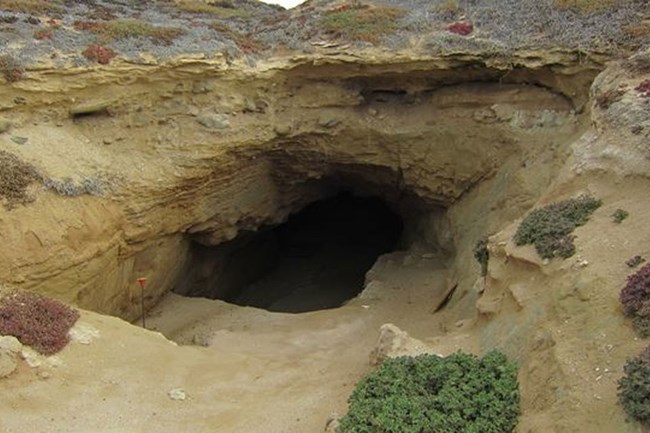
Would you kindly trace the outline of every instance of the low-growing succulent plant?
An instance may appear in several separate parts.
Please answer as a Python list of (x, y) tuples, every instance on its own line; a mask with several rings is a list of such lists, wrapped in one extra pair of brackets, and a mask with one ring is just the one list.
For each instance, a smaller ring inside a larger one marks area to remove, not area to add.
[(620, 301), (623, 307), (624, 314), (631, 319), (636, 330), (643, 337), (650, 336), (650, 263), (642, 267), (635, 273), (629, 276), (625, 287), (621, 290), (620, 297)]
[(618, 381), (618, 391), (619, 401), (630, 418), (635, 420), (647, 426), (650, 426), (650, 345), (641, 354), (628, 360), (624, 368), (625, 375)]
[(584, 225), (588, 221), (590, 216), (603, 202), (587, 195), (583, 195), (576, 198), (562, 201), (534, 210), (527, 215), (521, 223), (514, 236), (515, 243), (519, 246), (533, 244), (541, 257), (547, 259), (555, 257), (567, 258), (572, 256), (575, 252), (574, 238), (571, 234), (576, 227)]
[(69, 340), (68, 333), (79, 317), (79, 312), (58, 301), (30, 292), (17, 292), (0, 299), (0, 335), (10, 335), (15, 337), (23, 344), (31, 347), (40, 353), (46, 355), (50, 355), (58, 352), (66, 346)]

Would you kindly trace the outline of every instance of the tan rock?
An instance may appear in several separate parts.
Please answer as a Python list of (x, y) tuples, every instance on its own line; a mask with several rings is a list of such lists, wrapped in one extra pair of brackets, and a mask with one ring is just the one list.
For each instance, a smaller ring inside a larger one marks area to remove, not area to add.
[(16, 370), (17, 366), (15, 355), (12, 353), (4, 350), (0, 350), (0, 378), (6, 377), (12, 374)]
[(11, 127), (12, 126), (12, 122), (10, 120), (0, 117), (0, 133), (3, 133), (8, 131)]
[(411, 337), (406, 333), (393, 324), (383, 324), (380, 329), (380, 334), (374, 349), (370, 355), (370, 365), (379, 365), (382, 361), (388, 357), (407, 356), (414, 356), (425, 353), (431, 353), (431, 349), (427, 345), (420, 341)]

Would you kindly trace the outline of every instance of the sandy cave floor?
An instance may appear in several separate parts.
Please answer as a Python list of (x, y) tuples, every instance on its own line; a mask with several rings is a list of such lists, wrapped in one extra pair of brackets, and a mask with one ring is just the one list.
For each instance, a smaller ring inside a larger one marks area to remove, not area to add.
[[(440, 261), (429, 255), (399, 252), (383, 256), (369, 273), (369, 284), (364, 292), (341, 308), (293, 315), (233, 305), (220, 301), (168, 295), (147, 318), (147, 326), (182, 344), (177, 346), (158, 334), (142, 330), (115, 318), (84, 312), (80, 325), (101, 329), (101, 335), (88, 346), (73, 342), (56, 358), (62, 365), (32, 369), (23, 364), (20, 374), (14, 374), (3, 383), (12, 396), (0, 401), (0, 410), (5, 415), (1, 421), (2, 432), (50, 432), (256, 432), (299, 433), (323, 431), (329, 415), (346, 411), (346, 401), (357, 380), (370, 369), (369, 356), (376, 342), (379, 328), (383, 323), (393, 323), (416, 337), (428, 336), (430, 341), (442, 333), (441, 321), (447, 319), (444, 314), (432, 315), (432, 310), (444, 297), (447, 282)], [(436, 345), (437, 351), (450, 353), (460, 349), (471, 350), (470, 341), (460, 338)], [(171, 400), (167, 392), (181, 388), (188, 397), (182, 401)]]

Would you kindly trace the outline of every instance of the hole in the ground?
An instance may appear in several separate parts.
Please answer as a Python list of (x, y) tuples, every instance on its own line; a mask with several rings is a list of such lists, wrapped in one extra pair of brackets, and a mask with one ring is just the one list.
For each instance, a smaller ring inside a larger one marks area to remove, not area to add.
[(235, 304), (263, 308), (270, 311), (297, 313), (338, 307), (357, 295), (363, 288), (365, 275), (379, 256), (395, 249), (401, 236), (403, 225), (402, 219), (381, 198), (359, 197), (344, 193), (313, 203), (291, 217), (282, 225), (242, 235), (226, 244), (210, 247), (193, 244), (191, 265), (185, 280), (175, 291), (184, 295), (221, 299)]

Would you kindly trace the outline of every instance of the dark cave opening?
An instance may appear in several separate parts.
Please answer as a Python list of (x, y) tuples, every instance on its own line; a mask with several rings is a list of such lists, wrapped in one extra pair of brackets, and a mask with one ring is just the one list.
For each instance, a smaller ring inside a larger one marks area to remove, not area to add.
[(403, 219), (381, 198), (356, 196), (349, 193), (341, 194), (315, 202), (289, 217), (287, 221), (280, 225), (242, 234), (228, 243), (214, 247), (207, 247), (196, 243), (192, 246), (190, 266), (186, 283), (175, 292), (188, 296), (197, 296), (223, 300), (238, 305), (255, 307), (277, 312), (298, 313), (339, 307), (362, 291), (366, 274), (380, 255), (393, 251), (399, 243), (403, 228)]

